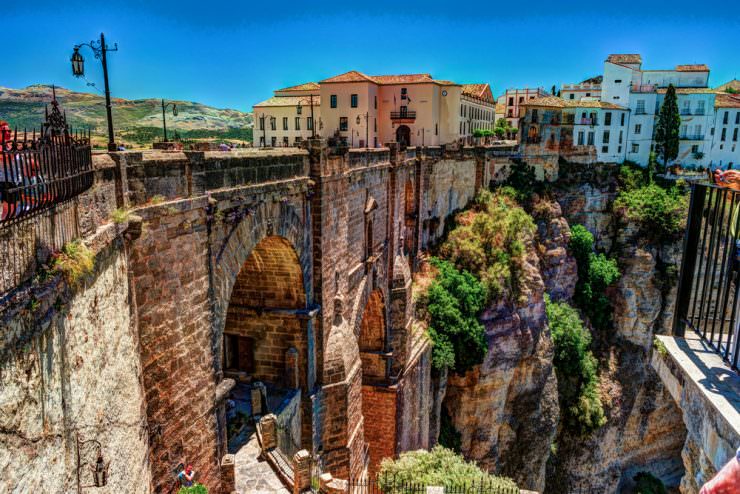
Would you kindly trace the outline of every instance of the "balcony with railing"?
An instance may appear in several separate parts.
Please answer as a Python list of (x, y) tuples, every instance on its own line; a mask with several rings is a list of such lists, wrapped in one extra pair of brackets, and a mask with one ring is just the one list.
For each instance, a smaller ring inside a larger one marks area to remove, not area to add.
[(391, 120), (396, 121), (414, 121), (416, 118), (416, 111), (391, 111), (390, 116)]
[(693, 331), (734, 370), (738, 371), (738, 359), (740, 339), (737, 335), (740, 316), (740, 222), (740, 192), (707, 184), (694, 184), (692, 194), (674, 324), (674, 334), (685, 335), (686, 330)]
[(581, 125), (587, 125), (594, 126), (598, 125), (598, 119), (594, 117), (590, 118), (582, 118), (577, 121)]
[(681, 140), (696, 141), (700, 141), (705, 139), (705, 138), (704, 134), (684, 134), (679, 136), (680, 141)]
[(692, 115), (691, 109), (689, 108), (684, 108), (680, 109), (680, 115), (683, 116), (687, 116)]

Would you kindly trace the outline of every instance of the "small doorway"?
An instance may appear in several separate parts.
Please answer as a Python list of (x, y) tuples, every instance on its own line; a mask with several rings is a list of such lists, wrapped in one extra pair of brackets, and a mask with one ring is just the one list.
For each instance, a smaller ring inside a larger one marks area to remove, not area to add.
[(229, 370), (242, 371), (251, 374), (255, 372), (254, 347), (254, 339), (231, 334), (225, 334), (224, 348), (225, 358), (225, 369)]
[(401, 147), (405, 147), (410, 145), (410, 129), (407, 125), (402, 125), (397, 128), (396, 134), (396, 140)]

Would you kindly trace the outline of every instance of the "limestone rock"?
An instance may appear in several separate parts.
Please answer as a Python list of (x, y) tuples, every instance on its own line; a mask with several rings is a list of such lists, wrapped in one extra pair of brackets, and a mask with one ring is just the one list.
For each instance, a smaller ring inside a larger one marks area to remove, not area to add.
[(537, 227), (537, 246), (540, 259), (540, 266), (541, 274), (545, 284), (545, 291), (555, 300), (568, 300), (572, 298), (577, 280), (577, 267), (575, 259), (567, 252), (571, 234), (568, 222), (562, 215), (561, 207), (557, 202), (542, 200), (535, 205), (533, 213)]

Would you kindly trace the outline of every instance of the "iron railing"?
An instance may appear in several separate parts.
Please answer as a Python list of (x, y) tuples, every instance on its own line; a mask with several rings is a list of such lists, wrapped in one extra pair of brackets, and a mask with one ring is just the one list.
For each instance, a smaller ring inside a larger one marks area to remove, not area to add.
[(685, 135), (680, 135), (679, 138), (681, 140), (704, 140), (705, 136), (702, 134), (683, 134)]
[(56, 100), (52, 100), (52, 115), (47, 114), (46, 121), (38, 135), (35, 130), (29, 135), (25, 130), (20, 136), (17, 129), (13, 133), (0, 131), (0, 204), (2, 208), (0, 215), (0, 227), (2, 227), (71, 199), (90, 188), (93, 182), (93, 169), (89, 133), (76, 133), (71, 131), (58, 107)]
[(440, 494), (519, 494), (520, 490), (516, 487), (510, 486), (502, 486), (499, 482), (485, 479), (461, 483), (449, 482), (439, 486), (429, 486), (425, 483), (406, 480), (386, 475), (380, 475), (376, 478), (349, 479), (348, 492), (352, 494), (427, 494), (431, 493)]
[(416, 111), (393, 111), (389, 113), (392, 120), (407, 119), (415, 119), (416, 117)]
[(740, 293), (740, 192), (706, 183), (697, 183), (692, 186), (691, 199), (674, 320), (674, 335), (683, 336), (687, 327), (699, 335), (737, 372), (739, 347), (738, 333)]

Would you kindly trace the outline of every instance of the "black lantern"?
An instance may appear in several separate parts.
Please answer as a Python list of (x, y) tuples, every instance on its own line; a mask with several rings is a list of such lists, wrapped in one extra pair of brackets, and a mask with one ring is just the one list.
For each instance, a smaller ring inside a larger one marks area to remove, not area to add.
[(173, 116), (178, 116), (178, 112), (177, 105), (175, 104), (173, 104), (173, 108), (172, 113), (173, 111)]
[(297, 114), (300, 115), (302, 114), (302, 106), (300, 102), (299, 102), (296, 108)]
[(359, 125), (361, 121), (361, 117), (358, 115), (356, 119), (356, 124)]
[(101, 455), (99, 453), (96, 463), (94, 471), (94, 485), (97, 487), (102, 487), (106, 485), (107, 481), (107, 468)]
[(79, 48), (75, 48), (73, 54), (71, 58), (72, 68), (73, 75), (76, 77), (80, 77), (84, 76), (84, 58), (79, 52)]

